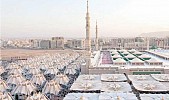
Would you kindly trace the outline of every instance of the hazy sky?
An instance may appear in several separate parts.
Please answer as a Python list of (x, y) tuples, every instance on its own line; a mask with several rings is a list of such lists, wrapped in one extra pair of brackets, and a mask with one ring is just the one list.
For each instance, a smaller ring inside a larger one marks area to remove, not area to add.
[[(85, 27), (86, 5), (86, 0), (1, 0), (1, 36), (4, 37), (49, 37), (54, 36), (75, 37), (85, 37)], [(96, 19), (98, 20), (99, 36), (106, 36), (110, 37), (121, 36), (119, 37), (128, 36), (126, 37), (132, 36), (136, 36), (144, 32), (165, 31), (169, 31), (169, 0), (89, 0), (90, 17), (91, 27), (91, 33), (93, 37), (95, 34), (95, 23)]]

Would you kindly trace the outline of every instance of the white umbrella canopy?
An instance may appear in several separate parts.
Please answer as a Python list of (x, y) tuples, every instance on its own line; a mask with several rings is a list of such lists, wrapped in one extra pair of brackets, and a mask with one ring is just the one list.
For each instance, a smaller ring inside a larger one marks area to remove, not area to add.
[(162, 63), (163, 62), (156, 60), (158, 59), (152, 58), (146, 61), (149, 62), (153, 62), (151, 63), (156, 62)]
[(37, 84), (42, 85), (46, 80), (43, 74), (36, 74), (35, 76), (34, 74), (31, 80), (33, 84), (34, 83)]
[(60, 74), (61, 75), (56, 75), (54, 79), (57, 83), (64, 85), (67, 85), (69, 81), (69, 79), (66, 75)]
[(138, 51), (136, 51), (132, 54), (144, 54)]
[(132, 53), (136, 52), (136, 50), (134, 49), (130, 49), (132, 50), (127, 50)]
[(119, 58), (113, 61), (117, 63), (123, 62), (121, 63), (126, 63), (126, 62), (123, 58)]
[(53, 61), (53, 63), (59, 63), (59, 60), (55, 58), (51, 61)]
[(5, 81), (0, 79), (0, 92), (5, 92), (8, 87)]
[(36, 67), (30, 67), (29, 69), (29, 73), (33, 74), (33, 75), (41, 73), (40, 72), (40, 70)]
[(75, 64), (79, 66), (80, 66), (82, 62), (80, 60), (76, 60), (75, 62), (74, 60), (74, 63), (71, 64)]
[(64, 65), (58, 64), (54, 66), (58, 69), (63, 69), (64, 67)]
[(57, 74), (59, 71), (57, 68), (53, 67), (49, 67), (45, 72), (44, 74)]
[(12, 97), (8, 94), (10, 93), (4, 93), (0, 92), (0, 100), (12, 100)]
[(122, 50), (117, 50), (122, 53), (127, 51), (124, 49), (120, 49)]
[(112, 56), (112, 58), (120, 58), (122, 57), (118, 54), (114, 54), (116, 55)]
[(33, 95), (28, 97), (26, 100), (48, 100), (46, 96), (40, 93), (36, 94), (38, 93), (33, 94)]
[(60, 86), (56, 81), (52, 80), (48, 82), (47, 82), (44, 87), (42, 91), (42, 93), (46, 93), (45, 94), (49, 93), (57, 95), (59, 92), (61, 88)]
[(31, 66), (30, 62), (29, 64), (25, 64), (23, 68), (24, 69), (28, 70)]
[(129, 52), (127, 51), (125, 51), (121, 54), (129, 54)]
[(4, 73), (5, 71), (3, 67), (4, 66), (0, 66), (0, 74)]
[(35, 86), (29, 81), (27, 80), (28, 81), (24, 81), (18, 85), (17, 86), (12, 92), (12, 94), (21, 94), (30, 95), (31, 93), (32, 92), (36, 90)]
[(14, 68), (22, 68), (15, 63), (11, 63), (4, 69), (9, 70), (10, 70)]
[(74, 75), (76, 72), (77, 71), (73, 68), (68, 68), (65, 70), (65, 74)]
[(19, 60), (17, 63), (18, 65), (23, 66), (26, 64), (26, 61), (22, 60)]
[(7, 65), (5, 69), (11, 69), (12, 67), (18, 65), (15, 63), (9, 63), (8, 66)]
[(135, 56), (131, 54), (126, 55), (128, 56), (124, 56), (127, 58), (135, 58)]
[(80, 64), (76, 63), (74, 63), (70, 65), (73, 67), (73, 68), (78, 70), (79, 68), (80, 70)]
[(85, 59), (83, 57), (80, 61), (81, 63), (85, 63)]
[(61, 63), (64, 67), (65, 66), (69, 65), (69, 62), (63, 62)]
[(12, 74), (22, 74), (22, 70), (21, 67), (15, 67), (11, 69), (8, 73), (9, 75)]
[[(99, 100), (137, 100), (137, 96), (136, 98), (135, 94), (129, 93), (124, 93), (118, 92), (114, 93), (112, 92), (108, 93), (104, 92), (99, 95)], [(147, 100), (147, 99), (146, 98), (146, 100)]]
[(78, 99), (81, 100), (90, 100), (86, 97), (82, 96)]
[(49, 67), (44, 63), (41, 63), (39, 66), (39, 69), (45, 70)]
[(140, 58), (151, 58), (151, 57), (145, 54), (144, 54), (140, 56), (138, 57)]
[(6, 82), (9, 84), (17, 84), (15, 85), (22, 83), (20, 82), (25, 81), (25, 80), (24, 76), (23, 78), (21, 74), (17, 74), (13, 75), (10, 75), (7, 80)]
[[(68, 93), (64, 98), (63, 100), (99, 100), (99, 94), (95, 93)], [(104, 100), (105, 100), (105, 99), (104, 98)], [(107, 99), (106, 98), (106, 100), (107, 100)]]
[(138, 58), (135, 58), (129, 62), (136, 63), (134, 62), (139, 63), (143, 63), (145, 62), (141, 60)]

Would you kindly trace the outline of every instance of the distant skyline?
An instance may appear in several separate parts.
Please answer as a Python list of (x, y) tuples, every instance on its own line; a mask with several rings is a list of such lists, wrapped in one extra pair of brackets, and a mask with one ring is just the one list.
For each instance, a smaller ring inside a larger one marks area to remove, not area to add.
[[(24, 38), (29, 37), (27, 38), (42, 37), (49, 37), (56, 36), (85, 38), (85, 27), (86, 5), (86, 0), (1, 0), (1, 36), (7, 38)], [(169, 31), (169, 15), (168, 11), (169, 7), (169, 0), (89, 0), (89, 8), (91, 27), (91, 33), (93, 38), (95, 35), (95, 27), (96, 19), (98, 22), (98, 29), (99, 37), (132, 37), (140, 35), (142, 33), (161, 31)]]

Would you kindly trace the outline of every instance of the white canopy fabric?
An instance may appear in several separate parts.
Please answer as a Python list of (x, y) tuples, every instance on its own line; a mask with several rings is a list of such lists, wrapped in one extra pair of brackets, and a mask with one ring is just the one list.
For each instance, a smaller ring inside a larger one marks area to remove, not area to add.
[(165, 86), (166, 86), (168, 91), (169, 91), (169, 82), (160, 82)]
[(29, 67), (29, 73), (34, 74), (32, 75), (36, 74), (39, 74), (40, 72), (40, 70), (39, 69), (35, 67), (31, 67), (30, 69)]
[(129, 52), (127, 51), (125, 51), (121, 54), (129, 54)]
[(46, 80), (46, 79), (43, 74), (36, 74), (35, 76), (34, 74), (31, 80), (31, 82), (37, 84), (42, 85)]
[[(24, 94), (29, 96), (28, 97), (27, 100), (38, 100), (36, 99), (42, 100), (46, 100), (48, 99), (41, 94), (35, 94), (32, 96), (30, 96), (31, 93), (35, 91), (36, 91), (36, 87), (33, 84), (33, 83), (41, 85), (42, 84), (46, 81), (46, 80), (43, 74), (40, 74), (41, 70), (39, 69), (41, 69), (45, 70), (44, 74), (56, 74), (60, 71), (57, 69), (62, 69), (65, 67), (69, 68), (65, 70), (65, 74), (66, 73), (74, 75), (76, 73), (76, 69), (79, 69), (82, 62), (86, 61), (83, 59), (86, 59), (82, 57), (81, 58), (79, 54), (75, 52), (70, 52), (72, 53), (59, 53), (55, 55), (56, 54), (45, 54), (41, 56), (37, 56), (28, 58), (28, 59), (23, 61), (19, 61), (15, 63), (10, 63), (5, 69), (5, 70), (0, 65), (0, 74), (1, 74), (5, 71), (7, 71), (8, 72), (7, 79), (5, 83), (5, 81), (3, 80), (0, 80), (0, 92), (5, 92), (6, 94), (8, 90), (9, 89), (12, 89), (11, 95), (19, 94), (19, 98), (24, 98), (26, 97), (22, 95)], [(60, 85), (58, 84), (62, 84), (66, 85), (69, 81), (68, 77), (65, 75), (56, 75), (55, 80), (53, 80), (49, 82), (47, 82), (42, 90), (42, 93), (47, 94), (45, 93), (58, 94), (61, 89)], [(30, 81), (24, 79), (26, 78), (22, 77), (22, 74), (26, 76), (24, 77), (32, 77)], [(7, 85), (8, 85), (11, 87), (9, 88)], [(32, 74), (33, 74), (33, 76), (29, 75)], [(3, 76), (4, 79), (7, 77), (5, 77)], [(2, 94), (0, 93), (0, 94), (1, 96)]]
[(117, 50), (122, 53), (127, 51), (124, 49), (120, 49), (122, 50)]
[(114, 81), (115, 82), (120, 82), (127, 81), (127, 79), (124, 74), (102, 74), (101, 77), (101, 81), (105, 81), (110, 82)]
[(130, 85), (126, 82), (102, 82), (102, 86), (101, 91), (108, 92), (131, 92), (132, 91)]
[(85, 91), (101, 90), (99, 89), (101, 89), (101, 85), (102, 86), (100, 81), (84, 81), (86, 80), (79, 82), (74, 82), (70, 89), (71, 90)]
[(0, 92), (0, 100), (12, 100), (12, 97), (8, 94), (10, 93), (4, 93)]
[(122, 57), (118, 54), (114, 54), (116, 55), (112, 56), (112, 58), (120, 58)]
[(132, 54), (143, 54), (141, 52), (137, 51), (136, 51)]
[(67, 94), (63, 100), (99, 100), (98, 97), (99, 99), (99, 94), (93, 93), (71, 93)]
[(23, 75), (18, 74), (14, 75), (10, 75), (7, 80), (6, 82), (9, 84), (16, 84), (16, 85), (21, 83), (21, 82), (25, 81), (25, 78), (21, 76)]
[(89, 81), (100, 81), (101, 78), (100, 75), (87, 75), (83, 74), (85, 75), (79, 75), (79, 76), (76, 80), (76, 82)]
[(1, 80), (0, 81), (0, 92), (5, 92), (8, 87), (5, 81)]
[(69, 78), (65, 75), (61, 75), (63, 74), (59, 75), (56, 75), (54, 79), (57, 83), (64, 85), (67, 85), (69, 81)]
[[(150, 58), (152, 59), (145, 61), (149, 63), (155, 62), (159, 62), (161, 61), (158, 61), (154, 58)], [(161, 63), (162, 63), (163, 62), (161, 62)]]
[(65, 74), (67, 74), (74, 75), (76, 72), (77, 71), (73, 68), (68, 68), (65, 70)]
[(151, 58), (151, 57), (145, 54), (141, 54), (143, 55), (139, 56), (139, 58)]
[(127, 58), (135, 58), (135, 56), (131, 54), (126, 55), (128, 56), (124, 56)]
[(64, 65), (62, 64), (58, 64), (54, 66), (58, 69), (63, 69)]
[(27, 63), (24, 63), (27, 61), (21, 60), (20, 59), (17, 63), (18, 65), (23, 66)]
[(72, 68), (79, 70), (80, 68), (81, 67), (77, 65), (79, 64), (74, 63), (70, 65)]
[(133, 58), (135, 59), (129, 61), (132, 63), (143, 63), (145, 62), (137, 58)]
[(12, 74), (22, 74), (22, 69), (19, 67), (15, 67), (11, 69), (8, 73), (9, 75)]
[(44, 74), (57, 74), (59, 71), (57, 68), (53, 67), (49, 67), (45, 72)]
[(140, 96), (141, 100), (169, 100), (169, 95), (167, 94), (140, 94)]
[(167, 87), (165, 86), (161, 83), (157, 81), (134, 81), (132, 82), (134, 87), (139, 91), (147, 91), (151, 92), (149, 91), (154, 92), (152, 91), (156, 92), (167, 91)]
[(118, 54), (118, 52), (114, 50), (109, 52), (111, 53), (109, 54)]
[(57, 95), (59, 92), (61, 88), (60, 86), (56, 81), (52, 80), (48, 82), (47, 82), (44, 87), (42, 91), (42, 93), (46, 93), (45, 94), (49, 93)]
[(3, 67), (4, 66), (0, 66), (0, 75), (5, 72), (5, 71)]
[(17, 86), (12, 92), (12, 94), (21, 94), (30, 95), (31, 93), (32, 92), (36, 90), (35, 86), (29, 81), (25, 81), (23, 82), (18, 85)]
[(126, 62), (123, 58), (119, 58), (115, 60), (112, 61), (115, 63), (126, 63)]
[(129, 80), (133, 82), (136, 81), (156, 81), (149, 75), (128, 75)]
[(132, 53), (136, 52), (136, 50), (134, 49), (130, 49), (132, 50), (127, 50)]
[(42, 63), (39, 65), (39, 67), (40, 69), (45, 70), (48, 68), (46, 64)]
[(30, 64), (26, 64), (23, 68), (24, 69), (29, 70), (29, 68), (31, 68), (32, 63), (28, 63)]
[(12, 63), (8, 64), (8, 66), (4, 69), (10, 70), (11, 69), (21, 67), (19, 66), (15, 63)]
[(152, 77), (156, 80), (162, 82), (169, 82), (169, 74), (151, 74)]
[(108, 93), (104, 92), (105, 93), (101, 93), (99, 96), (99, 100), (138, 100), (135, 94), (131, 93), (119, 93), (121, 92), (117, 93), (119, 92), (115, 93), (110, 93), (112, 92)]
[(35, 94), (32, 95), (34, 96), (30, 96), (25, 100), (48, 100), (46, 96), (40, 93), (37, 94), (36, 92)]

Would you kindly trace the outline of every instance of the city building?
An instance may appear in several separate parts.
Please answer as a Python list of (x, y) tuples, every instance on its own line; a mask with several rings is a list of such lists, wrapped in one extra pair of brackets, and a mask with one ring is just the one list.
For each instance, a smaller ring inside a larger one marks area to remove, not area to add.
[(50, 49), (51, 47), (51, 41), (49, 40), (41, 40), (40, 43), (40, 48), (43, 49)]
[(150, 50), (153, 46), (154, 50), (155, 48), (168, 49), (169, 47), (168, 41), (168, 37), (164, 38), (150, 37), (149, 38), (145, 37), (136, 37), (132, 38), (104, 38), (102, 39), (103, 43), (102, 44), (102, 48), (103, 50), (114, 49), (118, 50), (123, 49), (129, 50), (131, 49), (135, 49), (141, 51), (147, 50), (149, 48)]
[(67, 40), (67, 46), (72, 49), (85, 49), (85, 41), (82, 39), (73, 39), (71, 40)]
[(64, 49), (64, 38), (62, 37), (52, 37), (51, 42), (51, 49)]
[(32, 39), (30, 40), (31, 46), (31, 48), (35, 48), (36, 49), (40, 48), (40, 44), (41, 40), (37, 39)]

